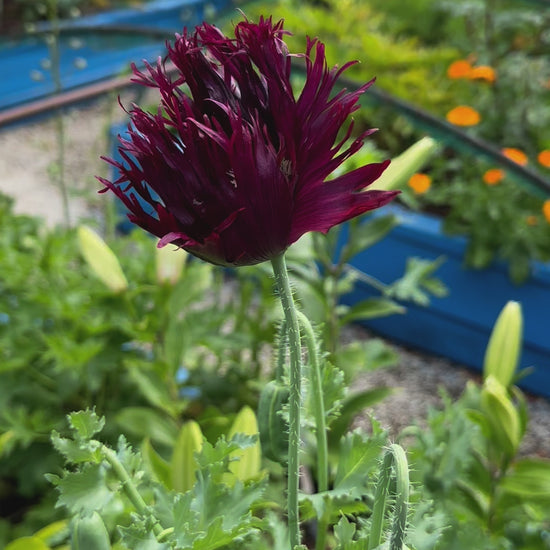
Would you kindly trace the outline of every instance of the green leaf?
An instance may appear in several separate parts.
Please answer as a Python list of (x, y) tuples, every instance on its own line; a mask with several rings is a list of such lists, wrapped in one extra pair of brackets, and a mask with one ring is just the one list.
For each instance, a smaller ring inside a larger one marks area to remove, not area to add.
[(168, 488), (172, 488), (171, 473), (171, 469), (169, 463), (157, 453), (151, 444), (149, 438), (145, 438), (142, 443), (141, 448), (141, 453), (144, 463), (147, 468), (159, 482)]
[(72, 513), (89, 514), (94, 511), (98, 511), (107, 505), (114, 495), (109, 488), (107, 481), (106, 469), (103, 465), (95, 464), (86, 464), (77, 472), (65, 472), (64, 477), (60, 478), (54, 475), (48, 475), (47, 479), (55, 485), (60, 492), (60, 496), (56, 505), (57, 507), (64, 506)]
[(8, 544), (5, 548), (5, 550), (50, 550), (50, 548), (44, 541), (39, 538), (35, 536), (26, 536), (17, 539)]
[(354, 321), (371, 319), (383, 317), (395, 314), (402, 314), (406, 311), (404, 307), (390, 299), (376, 297), (372, 297), (359, 302), (350, 308), (345, 315), (340, 318), (340, 323), (344, 325)]
[(101, 432), (105, 423), (104, 417), (99, 417), (95, 412), (95, 410), (85, 409), (87, 410), (70, 413), (68, 416), (69, 423), (77, 438), (85, 440), (89, 440), (97, 433)]
[(412, 257), (407, 260), (406, 269), (404, 276), (392, 283), (386, 290), (387, 295), (396, 299), (404, 301), (410, 301), (420, 305), (427, 306), (430, 301), (430, 293), (437, 297), (444, 297), (448, 292), (446, 286), (440, 281), (430, 276), (440, 267), (444, 261), (444, 257), (440, 257), (435, 260), (428, 260)]
[[(175, 419), (179, 413), (178, 407), (169, 391), (168, 387), (165, 381), (161, 380), (157, 373), (140, 368), (137, 364), (129, 363), (128, 373), (131, 379), (136, 385), (143, 396), (152, 405), (164, 411)], [(178, 402), (181, 404), (181, 400)]]
[(356, 416), (364, 409), (372, 406), (376, 403), (384, 399), (393, 392), (393, 388), (385, 387), (379, 387), (377, 388), (361, 391), (347, 397), (343, 402), (338, 416), (330, 425), (329, 440), (332, 445), (337, 445), (341, 438), (349, 429)]
[(116, 420), (123, 430), (127, 431), (141, 438), (149, 437), (152, 440), (164, 445), (172, 447), (176, 439), (178, 431), (176, 423), (170, 419), (154, 410), (146, 407), (127, 407), (120, 410), (116, 416)]
[(87, 462), (99, 463), (102, 459), (101, 451), (100, 449), (101, 445), (98, 441), (92, 440), (82, 440), (78, 439), (75, 441), (67, 438), (63, 438), (55, 431), (53, 431), (51, 437), (52, 442), (55, 449), (64, 456), (67, 461), (77, 464)]
[(349, 227), (348, 242), (342, 251), (339, 263), (348, 263), (354, 256), (372, 246), (384, 238), (399, 222), (397, 217), (393, 215), (387, 215), (385, 216), (374, 216), (366, 217), (366, 221), (361, 220), (359, 223), (351, 223)]
[(382, 449), (386, 443), (386, 435), (383, 431), (377, 434), (369, 435), (357, 430), (348, 434), (341, 440), (338, 464), (334, 487), (341, 490), (348, 489), (351, 491), (361, 490), (365, 485), (368, 478), (378, 467), (380, 454)]
[(502, 490), (516, 497), (523, 498), (526, 502), (533, 501), (540, 501), (550, 503), (550, 460), (534, 458), (525, 458), (515, 462), (509, 473), (505, 476), (501, 483)]

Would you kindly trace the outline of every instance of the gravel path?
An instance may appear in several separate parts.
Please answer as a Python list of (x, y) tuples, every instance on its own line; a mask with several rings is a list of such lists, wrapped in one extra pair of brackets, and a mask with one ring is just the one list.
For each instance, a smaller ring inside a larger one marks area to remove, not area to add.
[[(49, 119), (0, 130), (0, 191), (16, 198), (16, 212), (42, 216), (48, 226), (63, 222), (60, 194), (51, 179), (56, 160), (55, 120)], [(469, 379), (480, 379), (473, 373), (444, 359), (426, 355), (391, 344), (401, 356), (398, 366), (360, 375), (356, 389), (385, 385), (398, 388), (396, 392), (374, 408), (374, 414), (394, 436), (404, 427), (425, 417), (428, 408), (440, 406), (439, 388), (444, 387), (451, 396), (459, 397)], [(105, 173), (107, 167), (98, 157), (107, 151), (107, 127), (119, 116), (121, 111), (111, 97), (88, 107), (70, 110), (65, 116), (67, 149), (66, 160), (66, 180), (71, 190), (71, 209), (72, 221), (95, 214), (96, 192), (100, 187), (93, 175)], [(522, 448), (523, 454), (550, 456), (550, 403), (543, 398), (529, 397), (530, 427)], [(371, 336), (358, 326), (347, 332), (348, 337), (363, 338)], [(130, 98), (124, 97), (123, 101), (126, 105)]]
[[(429, 408), (442, 408), (442, 401), (439, 390), (443, 389), (453, 398), (458, 398), (464, 390), (467, 382), (471, 380), (478, 384), (482, 382), (480, 373), (464, 367), (444, 358), (426, 354), (390, 342), (386, 342), (399, 356), (399, 362), (395, 366), (361, 374), (357, 380), (356, 389), (360, 390), (384, 386), (395, 388), (395, 392), (373, 408), (372, 413), (389, 432), (390, 437), (395, 437), (405, 427), (415, 423), (422, 425)], [(526, 394), (529, 413), (529, 421), (528, 428), (520, 449), (522, 455), (540, 456), (550, 458), (550, 403), (547, 399)], [(371, 333), (359, 327), (352, 328), (354, 338), (373, 338)]]

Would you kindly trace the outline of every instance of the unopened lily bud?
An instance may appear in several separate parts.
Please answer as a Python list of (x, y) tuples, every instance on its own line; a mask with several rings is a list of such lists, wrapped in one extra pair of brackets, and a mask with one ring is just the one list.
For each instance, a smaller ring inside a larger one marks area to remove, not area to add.
[(158, 283), (167, 283), (173, 285), (178, 281), (183, 271), (187, 259), (188, 253), (182, 249), (174, 249), (174, 247), (168, 246), (161, 248), (156, 248), (156, 275)]
[(98, 234), (87, 226), (80, 226), (77, 231), (80, 250), (85, 260), (96, 276), (111, 290), (116, 293), (122, 292), (127, 289), (128, 283), (117, 258), (115, 254)]
[(483, 370), (485, 378), (492, 376), (496, 378), (504, 387), (508, 387), (511, 383), (518, 365), (520, 355), (523, 329), (523, 323), (521, 307), (520, 303), (510, 300), (502, 310), (494, 326), (485, 354)]

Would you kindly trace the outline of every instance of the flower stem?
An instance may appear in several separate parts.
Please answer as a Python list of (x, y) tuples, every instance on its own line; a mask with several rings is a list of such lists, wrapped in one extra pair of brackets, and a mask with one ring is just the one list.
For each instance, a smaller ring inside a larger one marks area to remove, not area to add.
[(288, 483), (287, 504), (288, 524), (291, 550), (300, 544), (300, 532), (298, 503), (299, 473), (300, 424), (301, 402), (301, 352), (300, 331), (296, 309), (292, 294), (284, 254), (271, 259), (276, 283), (286, 322), (290, 358), (289, 381), (290, 390), (289, 399), (289, 437), (288, 460)]
[(152, 519), (152, 527), (155, 537), (164, 534), (164, 529), (155, 517), (153, 517), (150, 509), (138, 491), (131, 478), (123, 465), (119, 460), (114, 451), (105, 446), (102, 446), (102, 454), (111, 467), (115, 475), (119, 480), (126, 495), (139, 514), (144, 517)]
[[(321, 377), (321, 371), (317, 344), (314, 331), (310, 321), (301, 311), (297, 312), (299, 322), (304, 334), (308, 352), (309, 374), (312, 405), (315, 421), (315, 431), (317, 446), (317, 488), (318, 492), (323, 492), (328, 490), (328, 448), (324, 401)], [(319, 519), (317, 527), (316, 550), (323, 550), (326, 546), (326, 533), (328, 529), (328, 517), (325, 515)]]
[(402, 447), (396, 444), (392, 444), (385, 453), (378, 483), (376, 490), (367, 550), (373, 550), (381, 544), (383, 525), (387, 502), (392, 470), (392, 463), (395, 474), (395, 491), (393, 519), (389, 544), (389, 550), (402, 550), (407, 520), (409, 493), (409, 473), (406, 455)]

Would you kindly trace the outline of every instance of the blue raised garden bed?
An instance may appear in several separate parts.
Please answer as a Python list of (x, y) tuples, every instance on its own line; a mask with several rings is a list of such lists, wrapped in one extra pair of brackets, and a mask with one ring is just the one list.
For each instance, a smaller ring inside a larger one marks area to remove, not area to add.
[[(231, 0), (157, 0), (144, 3), (138, 8), (110, 11), (68, 22), (61, 25), (63, 29), (60, 39), (60, 69), (62, 90), (67, 91), (110, 78), (128, 72), (131, 61), (153, 60), (163, 54), (165, 42), (161, 36), (156, 37), (138, 33), (137, 28), (166, 30), (168, 36), (173, 32), (180, 32), (184, 26), (195, 26), (207, 18), (211, 19), (216, 13), (232, 5)], [(47, 97), (55, 93), (55, 85), (47, 65), (50, 53), (43, 37), (37, 35), (23, 38), (19, 40), (0, 41), (0, 112), (29, 102)], [(136, 32), (104, 32), (108, 27), (131, 26), (136, 28)], [(94, 33), (93, 28), (101, 29)]]
[[(407, 313), (365, 322), (369, 328), (394, 340), (413, 347), (446, 357), (479, 370), (482, 366), (486, 346), (494, 323), (500, 311), (507, 301), (515, 300), (521, 303), (524, 317), (524, 341), (521, 368), (533, 366), (535, 370), (520, 382), (522, 388), (550, 398), (550, 265), (534, 264), (532, 277), (523, 285), (516, 285), (509, 280), (506, 266), (498, 264), (483, 270), (472, 270), (464, 266), (465, 239), (447, 236), (441, 233), (441, 221), (436, 217), (410, 212), (394, 205), (380, 210), (395, 213), (401, 222), (384, 240), (355, 257), (351, 263), (356, 268), (385, 282), (391, 282), (403, 274), (407, 258), (414, 256), (429, 259), (445, 256), (446, 260), (438, 270), (436, 275), (449, 287), (449, 295), (443, 298), (432, 298), (429, 308), (406, 304)], [(346, 303), (352, 304), (371, 295), (371, 288), (359, 283), (355, 291), (345, 297)]]

